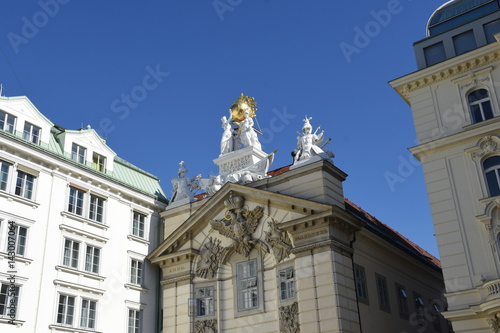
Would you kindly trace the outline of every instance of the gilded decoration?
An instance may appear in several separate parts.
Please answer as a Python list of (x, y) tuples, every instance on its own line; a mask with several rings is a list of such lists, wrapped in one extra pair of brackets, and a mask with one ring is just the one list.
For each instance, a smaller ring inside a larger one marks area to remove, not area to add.
[(209, 320), (199, 320), (195, 322), (195, 328), (194, 332), (197, 333), (217, 333), (217, 320), (215, 319), (211, 319)]
[(268, 222), (269, 230), (265, 232), (265, 240), (271, 247), (275, 256), (277, 263), (279, 263), (289, 256), (291, 252), (292, 247), (290, 238), (286, 232), (279, 229), (277, 221), (273, 219)]
[(298, 303), (296, 302), (288, 306), (283, 306), (279, 308), (280, 326), (280, 333), (299, 333), (300, 329), (298, 319)]
[(228, 199), (223, 202), (227, 209), (224, 219), (218, 220), (214, 220), (210, 222), (213, 229), (217, 230), (220, 234), (233, 240), (233, 244), (229, 246), (234, 248), (236, 252), (246, 257), (248, 257), (255, 241), (252, 236), (256, 229), (263, 214), (263, 208), (260, 206), (255, 207), (251, 212), (244, 204), (245, 199), (242, 196), (236, 195), (231, 191)]
[(253, 118), (256, 116), (256, 111), (257, 111), (255, 99), (252, 97), (247, 96), (241, 93), (239, 97), (233, 104), (230, 108), (231, 117), (233, 121), (240, 122), (246, 119), (244, 115), (245, 111), (249, 111), (249, 116)]
[(216, 275), (221, 257), (224, 255), (225, 249), (220, 245), (221, 241), (210, 237), (208, 242), (203, 245), (201, 250), (199, 259), (197, 263), (196, 272), (196, 276), (206, 279), (207, 278), (214, 278)]

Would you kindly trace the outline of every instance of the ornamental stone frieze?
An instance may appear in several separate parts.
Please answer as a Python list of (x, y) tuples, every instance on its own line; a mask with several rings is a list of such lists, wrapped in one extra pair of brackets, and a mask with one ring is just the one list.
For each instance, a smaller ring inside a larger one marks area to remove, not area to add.
[(220, 234), (233, 240), (233, 244), (228, 248), (233, 248), (238, 253), (246, 257), (248, 257), (251, 250), (256, 241), (252, 236), (258, 225), (263, 214), (263, 207), (259, 206), (250, 211), (247, 206), (244, 205), (245, 200), (242, 196), (236, 195), (234, 195), (232, 191), (229, 194), (229, 198), (223, 202), (227, 209), (224, 218), (219, 220), (214, 220), (210, 222), (213, 229), (218, 231)]
[(290, 238), (286, 232), (279, 229), (277, 221), (271, 219), (268, 223), (269, 229), (265, 233), (265, 239), (272, 249), (277, 263), (279, 263), (289, 256), (292, 250), (292, 246)]
[(472, 157), (476, 159), (480, 158), (491, 153), (498, 152), (500, 149), (500, 139), (498, 136), (492, 135), (488, 135), (479, 140), (479, 141), (477, 145), (477, 150), (472, 153)]
[(197, 320), (195, 323), (195, 328), (194, 332), (197, 333), (217, 333), (217, 320), (215, 319), (211, 319), (209, 320)]
[(215, 277), (222, 257), (225, 253), (225, 249), (220, 245), (221, 241), (217, 239), (210, 237), (208, 241), (202, 247), (200, 251), (200, 255), (197, 263), (196, 272), (196, 276), (206, 279)]
[(280, 328), (280, 333), (300, 333), (300, 327), (298, 319), (299, 319), (298, 307), (298, 303), (294, 301), (294, 303), (288, 306), (283, 306), (279, 308)]

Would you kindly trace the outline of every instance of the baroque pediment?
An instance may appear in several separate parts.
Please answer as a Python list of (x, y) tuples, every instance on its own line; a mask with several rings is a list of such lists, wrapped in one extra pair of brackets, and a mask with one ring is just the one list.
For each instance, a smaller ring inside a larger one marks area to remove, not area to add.
[[(256, 246), (273, 254), (278, 262), (287, 257), (291, 250), (293, 239), (281, 226), (288, 225), (294, 221), (302, 221), (331, 215), (333, 206), (231, 183), (227, 183), (224, 187), (211, 197), (204, 199), (205, 201), (196, 205), (189, 204), (177, 208), (171, 212), (167, 211), (162, 215), (166, 224), (175, 223), (180, 226), (165, 237), (164, 241), (148, 256), (153, 263), (160, 263), (166, 258), (172, 258), (177, 253), (182, 253), (190, 248), (204, 258), (206, 267), (214, 264), (211, 256), (223, 256), (230, 252), (236, 252), (245, 256)], [(206, 270), (200, 269), (201, 275), (208, 274)], [(177, 219), (186, 219), (181, 222)], [(184, 208), (186, 213), (182, 214)]]

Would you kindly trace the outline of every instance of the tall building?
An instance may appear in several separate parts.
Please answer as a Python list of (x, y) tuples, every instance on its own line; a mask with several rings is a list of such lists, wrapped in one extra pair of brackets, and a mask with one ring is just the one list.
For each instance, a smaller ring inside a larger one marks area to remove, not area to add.
[[(163, 332), (239, 332), (309, 332), (361, 332), (368, 333), (391, 332), (452, 332), (440, 312), (447, 307), (442, 295), (444, 286), (438, 260), (428, 253), (345, 198), (343, 192), (343, 182), (348, 176), (332, 163), (333, 153), (324, 148), (325, 140), (323, 133), (313, 133), (309, 118), (305, 118), (299, 143), (294, 152), (294, 164), (265, 174), (273, 155), (263, 152), (251, 125), (255, 102), (242, 94), (231, 108), (233, 113), (229, 119), (223, 118), (224, 131), (221, 141), (221, 155), (213, 161), (219, 166), (220, 175), (206, 180), (188, 177), (185, 164), (181, 161), (178, 178), (173, 180), (175, 193), (170, 204), (161, 215), (164, 221), (164, 240), (147, 258), (160, 267), (163, 298)], [(208, 195), (195, 197), (189, 192), (198, 180), (206, 190)], [(236, 119), (237, 127), (231, 130), (231, 122)]]
[(500, 326), (500, 201), (498, 196), (500, 192), (500, 90), (500, 45), (497, 40), (500, 29), (500, 5), (498, 1), (455, 0), (447, 2), (436, 10), (428, 20), (426, 38), (413, 44), (418, 67), (417, 71), (392, 81), (391, 85), (410, 106), (412, 110), (418, 143), (411, 151), (422, 163), (447, 290), (448, 309), (443, 315), (453, 323), (454, 332), (497, 332)]
[(0, 331), (4, 333), (63, 332), (139, 332), (157, 332), (159, 327), (158, 309), (161, 305), (157, 270), (144, 259), (157, 245), (161, 231), (159, 213), (165, 209), (167, 201), (157, 178), (120, 158), (93, 129), (67, 130), (51, 122), (25, 97), (0, 97)]

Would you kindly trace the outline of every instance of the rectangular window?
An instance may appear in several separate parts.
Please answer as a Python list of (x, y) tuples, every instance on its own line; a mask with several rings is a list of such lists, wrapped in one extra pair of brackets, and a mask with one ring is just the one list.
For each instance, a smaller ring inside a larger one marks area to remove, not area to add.
[(282, 301), (295, 298), (295, 288), (294, 271), (293, 267), (289, 267), (289, 268), (282, 270), (279, 271), (280, 298), (281, 302)]
[(75, 187), (70, 186), (69, 200), (68, 205), (68, 211), (75, 214), (80, 215), (84, 214), (83, 213), (83, 207), (84, 191)]
[(140, 213), (134, 211), (133, 216), (133, 224), (132, 231), (133, 235), (143, 238), (144, 238), (145, 221), (146, 217), (146, 216)]
[(26, 246), (27, 242), (27, 228), (19, 225), (15, 225), (14, 228), (14, 234), (13, 236), (15, 240), (15, 251), (16, 255), (23, 256), (25, 255)]
[(86, 249), (85, 266), (85, 271), (97, 274), (99, 273), (100, 254), (100, 250), (99, 248), (88, 245), (87, 245)]
[(10, 313), (10, 308), (20, 309), (18, 304), (19, 298), (19, 293), (20, 287), (16, 286), (13, 286), (9, 284), (1, 284), (0, 291), (0, 316), (8, 316)]
[(31, 142), (35, 144), (39, 144), (41, 132), (41, 128), (27, 122), (25, 122), (23, 135), (23, 139)]
[(195, 293), (196, 299), (196, 316), (207, 316), (214, 315), (214, 291), (213, 287), (206, 287), (202, 288), (197, 288)]
[(396, 288), (398, 303), (399, 312), (401, 316), (406, 317), (409, 315), (408, 301), (408, 297), (406, 291), (404, 287), (396, 284)]
[(249, 261), (243, 262), (237, 264), (237, 294), (238, 310), (246, 310), (256, 308), (259, 306), (258, 290), (257, 269), (257, 263), (256, 259), (254, 259)]
[(58, 309), (57, 318), (57, 323), (67, 325), (73, 325), (73, 321), (75, 304), (75, 297), (60, 294), (59, 297)]
[(128, 320), (128, 333), (141, 333), (141, 311), (129, 309)]
[(380, 275), (376, 274), (377, 294), (378, 292), (379, 305), (380, 309), (387, 311), (390, 311), (390, 304), (388, 291), (386, 278)]
[(130, 283), (137, 285), (141, 285), (142, 283), (142, 268), (143, 264), (140, 260), (131, 259)]
[(33, 196), (33, 192), (34, 184), (35, 177), (31, 175), (21, 171), (17, 171), (17, 179), (16, 183), (15, 194), (24, 198), (31, 200)]
[(0, 190), (6, 191), (7, 189), (9, 175), (10, 169), (12, 165), (6, 162), (0, 160)]
[(92, 165), (93, 169), (103, 172), (105, 171), (105, 166), (106, 158), (103, 156), (94, 152), (93, 155), (93, 163)]
[(440, 42), (433, 45), (424, 48), (424, 53), (426, 64), (427, 66), (431, 66), (438, 63), (443, 61), (446, 60), (446, 56), (444, 46), (442, 42)]
[(469, 30), (471, 31), (468, 31), (453, 37), (453, 41), (455, 49), (455, 52), (457, 56), (465, 53), (477, 48), (473, 30)]
[(77, 269), (78, 269), (78, 265), (79, 247), (80, 243), (70, 239), (65, 239), (64, 252), (63, 261), (63, 265)]
[(359, 301), (363, 302), (368, 303), (368, 295), (365, 270), (363, 267), (356, 265), (354, 267), (354, 271), (356, 287), (357, 296)]
[(497, 21), (494, 21), (484, 25), (484, 31), (486, 38), (488, 44), (496, 42), (494, 35), (500, 32), (500, 20), (495, 20)]
[(91, 194), (90, 197), (89, 218), (89, 219), (102, 223), (103, 221), (104, 200), (103, 198)]
[(86, 148), (74, 143), (73, 142), (72, 147), (71, 158), (72, 160), (82, 164), (85, 164), (86, 150)]
[(80, 322), (80, 327), (93, 329), (94, 327), (95, 329), (96, 309), (96, 301), (94, 301), (86, 299), (82, 299), (81, 313)]
[(8, 132), (13, 134), (15, 130), (15, 123), (16, 117), (13, 116), (3, 111), (0, 111), (0, 129)]

